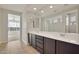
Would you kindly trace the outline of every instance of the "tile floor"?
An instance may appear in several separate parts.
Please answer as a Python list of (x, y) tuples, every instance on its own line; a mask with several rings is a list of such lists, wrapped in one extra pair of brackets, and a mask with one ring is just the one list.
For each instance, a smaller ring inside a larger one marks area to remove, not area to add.
[(8, 44), (4, 43), (6, 44), (0, 44), (0, 54), (39, 54), (35, 49), (28, 45), (23, 44), (25, 43), (20, 42), (20, 40), (15, 40), (17, 41), (13, 41), (6, 43)]

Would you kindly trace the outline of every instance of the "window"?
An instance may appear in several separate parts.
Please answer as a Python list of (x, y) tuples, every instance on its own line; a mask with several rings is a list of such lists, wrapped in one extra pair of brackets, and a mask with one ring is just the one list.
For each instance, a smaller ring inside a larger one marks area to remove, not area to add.
[(20, 30), (20, 16), (11, 14), (8, 14), (8, 25), (9, 31), (16, 31)]

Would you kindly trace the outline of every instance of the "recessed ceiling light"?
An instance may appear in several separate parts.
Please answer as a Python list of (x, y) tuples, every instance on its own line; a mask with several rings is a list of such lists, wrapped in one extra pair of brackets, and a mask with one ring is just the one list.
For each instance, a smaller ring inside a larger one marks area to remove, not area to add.
[(53, 8), (52, 4), (51, 6), (48, 7)]
[(35, 10), (37, 10), (37, 8), (32, 8)]
[(43, 9), (42, 11), (41, 9), (41, 13), (44, 13)]

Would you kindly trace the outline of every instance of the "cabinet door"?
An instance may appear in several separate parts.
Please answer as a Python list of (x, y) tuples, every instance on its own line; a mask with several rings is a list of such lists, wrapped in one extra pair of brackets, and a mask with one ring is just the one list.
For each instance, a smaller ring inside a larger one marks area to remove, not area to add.
[(47, 54), (55, 54), (55, 40), (47, 38), (44, 38), (44, 53)]
[(56, 53), (59, 54), (77, 54), (78, 53), (79, 55), (79, 45), (77, 45), (73, 44), (60, 41), (56, 41)]
[(36, 48), (39, 52), (43, 54), (44, 52), (44, 44), (43, 46), (44, 40), (42, 36), (40, 36), (36, 35)]
[(32, 47), (36, 48), (34, 47), (36, 47), (35, 36), (34, 34), (31, 34), (31, 41)]

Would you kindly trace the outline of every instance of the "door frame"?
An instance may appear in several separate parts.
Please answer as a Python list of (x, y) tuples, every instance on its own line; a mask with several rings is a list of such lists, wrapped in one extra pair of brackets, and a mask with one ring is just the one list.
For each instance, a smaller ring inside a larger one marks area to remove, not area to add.
[[(22, 41), (22, 14), (23, 13), (19, 12), (8, 10), (7, 13), (7, 19), (8, 19), (8, 14), (11, 14), (20, 16), (20, 41)], [(8, 42), (9, 42), (9, 41), (8, 40)], [(8, 20), (7, 20), (7, 21), (8, 21)]]

